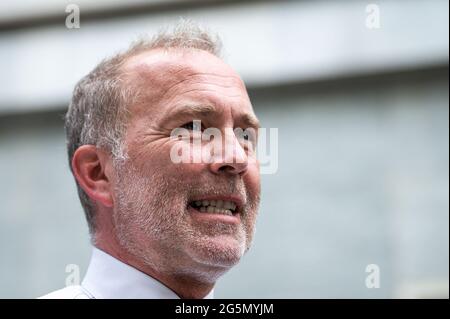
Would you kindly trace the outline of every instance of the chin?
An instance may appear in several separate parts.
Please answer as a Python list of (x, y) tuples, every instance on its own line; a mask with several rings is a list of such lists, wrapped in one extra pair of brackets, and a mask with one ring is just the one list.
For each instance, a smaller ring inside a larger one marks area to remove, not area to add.
[(240, 261), (246, 250), (246, 244), (245, 239), (238, 239), (229, 235), (219, 235), (212, 238), (203, 238), (192, 245), (190, 245), (190, 254), (196, 262), (209, 266), (216, 267), (227, 270), (235, 265)]

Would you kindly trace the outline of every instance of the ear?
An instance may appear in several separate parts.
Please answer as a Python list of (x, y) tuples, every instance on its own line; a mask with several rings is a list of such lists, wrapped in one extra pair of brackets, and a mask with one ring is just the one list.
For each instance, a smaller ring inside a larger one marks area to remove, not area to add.
[(110, 179), (105, 172), (109, 172), (111, 163), (109, 155), (105, 152), (92, 145), (81, 145), (75, 152), (72, 159), (72, 167), (73, 173), (80, 186), (93, 201), (101, 204), (107, 207), (113, 207), (112, 187)]

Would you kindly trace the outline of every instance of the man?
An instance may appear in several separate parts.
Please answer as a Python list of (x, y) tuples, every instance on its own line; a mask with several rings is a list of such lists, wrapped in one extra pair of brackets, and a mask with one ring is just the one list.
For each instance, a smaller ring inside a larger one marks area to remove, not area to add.
[[(71, 286), (44, 296), (44, 298), (212, 298), (214, 286), (220, 276), (237, 264), (252, 242), (260, 195), (259, 165), (253, 149), (257, 137), (229, 133), (229, 129), (258, 129), (259, 125), (242, 80), (232, 69), (219, 58), (219, 40), (190, 22), (183, 22), (170, 31), (161, 32), (150, 41), (141, 41), (126, 51), (102, 62), (76, 85), (65, 120), (70, 167), (76, 181), (81, 202), (85, 211), (94, 247), (91, 261), (85, 277), (80, 286)], [(182, 143), (192, 152), (187, 159), (201, 158), (201, 161), (173, 161), (174, 149)], [(224, 135), (209, 148), (212, 141), (198, 138), (198, 134), (210, 128), (216, 129)], [(188, 132), (187, 139), (174, 138), (173, 131), (180, 128)]]

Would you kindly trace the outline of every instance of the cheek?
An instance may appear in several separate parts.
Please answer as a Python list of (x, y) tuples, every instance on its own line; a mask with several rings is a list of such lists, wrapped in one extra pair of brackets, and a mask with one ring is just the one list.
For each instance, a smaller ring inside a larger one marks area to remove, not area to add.
[(170, 158), (170, 151), (171, 145), (166, 140), (162, 140), (157, 142), (147, 143), (144, 142), (140, 143), (135, 142), (128, 146), (128, 155), (130, 160), (135, 168), (142, 172), (149, 172), (160, 171), (169, 167), (173, 164)]
[(154, 175), (163, 175), (165, 180), (175, 185), (189, 184), (193, 181), (198, 181), (198, 177), (205, 171), (205, 165), (200, 163), (173, 163), (170, 157), (169, 150), (166, 151), (161, 149), (157, 152), (150, 151), (146, 154), (142, 152), (139, 157), (133, 160), (136, 163), (136, 167), (147, 176)]
[(244, 181), (250, 205), (248, 212), (248, 215), (244, 223), (248, 234), (252, 233), (255, 225), (258, 213), (260, 200), (260, 193), (261, 189), (260, 180), (259, 167), (255, 164), (251, 164), (248, 168), (247, 174), (244, 177)]
[(253, 198), (259, 197), (260, 192), (261, 188), (260, 181), (259, 164), (257, 163), (252, 163), (254, 164), (249, 164), (247, 172), (244, 176), (244, 181), (248, 192), (250, 192)]
[(193, 146), (189, 143), (184, 141), (173, 140), (169, 137), (163, 137), (153, 141), (148, 140), (139, 136), (138, 136), (128, 145), (128, 154), (130, 158), (139, 168), (162, 167), (166, 168), (171, 167), (184, 167), (191, 163), (200, 163), (203, 157), (201, 153), (203, 149), (198, 147), (198, 145)]

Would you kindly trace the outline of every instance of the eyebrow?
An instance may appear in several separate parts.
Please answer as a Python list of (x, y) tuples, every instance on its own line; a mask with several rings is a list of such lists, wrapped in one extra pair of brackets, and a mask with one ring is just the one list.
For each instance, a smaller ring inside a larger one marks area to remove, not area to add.
[(260, 123), (256, 117), (250, 114), (244, 114), (242, 117), (242, 121), (249, 127), (254, 127), (252, 128), (258, 129), (261, 127)]
[(200, 116), (207, 117), (217, 113), (217, 111), (215, 107), (211, 105), (207, 104), (188, 104), (175, 109), (171, 114), (173, 116), (182, 116), (186, 115), (195, 116)]
[[(168, 118), (183, 116), (202, 117), (208, 117), (216, 115), (220, 112), (212, 105), (208, 104), (186, 104), (181, 107), (179, 107), (174, 110), (169, 114)], [(242, 115), (239, 121), (243, 122), (246, 126), (251, 127), (258, 129), (260, 128), (260, 124), (258, 120), (254, 115), (246, 113)]]

